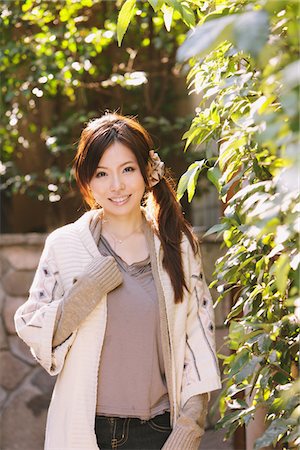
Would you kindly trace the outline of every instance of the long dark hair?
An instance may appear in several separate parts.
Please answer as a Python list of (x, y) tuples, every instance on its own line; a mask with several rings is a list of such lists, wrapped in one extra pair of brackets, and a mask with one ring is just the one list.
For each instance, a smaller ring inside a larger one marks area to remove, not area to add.
[(175, 184), (170, 175), (168, 169), (158, 184), (150, 188), (147, 176), (147, 169), (150, 158), (149, 151), (154, 149), (153, 142), (149, 134), (138, 122), (135, 118), (124, 116), (114, 113), (107, 113), (101, 117), (90, 121), (82, 132), (73, 166), (75, 178), (84, 199), (92, 210), (98, 207), (88, 187), (100, 160), (106, 149), (117, 140), (128, 147), (135, 155), (146, 186), (146, 195), (144, 199), (146, 209), (150, 209), (156, 221), (157, 233), (161, 241), (164, 253), (163, 265), (170, 277), (174, 291), (176, 303), (182, 302), (184, 289), (188, 289), (184, 275), (180, 243), (184, 233), (188, 238), (194, 252), (199, 252), (198, 241), (192, 231), (191, 225), (186, 221), (182, 214), (181, 207), (176, 198)]

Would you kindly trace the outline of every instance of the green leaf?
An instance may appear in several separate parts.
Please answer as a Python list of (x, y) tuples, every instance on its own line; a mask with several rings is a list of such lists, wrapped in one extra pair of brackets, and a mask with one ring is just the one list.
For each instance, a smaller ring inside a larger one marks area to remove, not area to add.
[(33, 4), (33, 0), (27, 0), (26, 3), (22, 4), (22, 11), (25, 12), (29, 11), (32, 8)]
[(298, 60), (291, 63), (282, 70), (282, 76), (284, 84), (283, 88), (284, 88), (285, 91), (288, 87), (290, 89), (295, 87), (299, 85), (300, 81), (299, 82), (300, 64), (300, 60)]
[(268, 14), (262, 10), (260, 11), (252, 11), (241, 14), (234, 14), (225, 16), (212, 20), (206, 22), (192, 31), (188, 33), (186, 40), (177, 51), (177, 58), (179, 62), (183, 62), (197, 55), (201, 57), (209, 53), (220, 44), (224, 41), (228, 40), (234, 43), (238, 49), (257, 57), (263, 46), (267, 41), (269, 34), (269, 25)]
[(228, 403), (228, 407), (231, 409), (243, 409), (247, 408), (248, 405), (246, 401), (241, 399), (231, 399)]
[(229, 328), (229, 335), (231, 342), (235, 349), (238, 349), (241, 342), (242, 341), (243, 343), (245, 333), (244, 328), (244, 326), (239, 322), (235, 321), (231, 321)]
[(188, 190), (189, 200), (190, 202), (194, 194), (196, 182), (200, 172), (206, 160), (204, 159), (199, 161), (198, 161), (190, 165), (187, 171), (181, 177), (178, 184), (177, 191), (177, 200), (179, 201), (182, 197), (184, 194), (186, 190)]
[(187, 139), (185, 146), (184, 151), (186, 151), (188, 147), (194, 139), (196, 136), (200, 134), (200, 130), (199, 127), (192, 127), (194, 128), (190, 128), (187, 132), (186, 131), (182, 137), (182, 139)]
[(195, 17), (194, 13), (192, 9), (186, 5), (182, 4), (182, 13), (181, 13), (183, 20), (186, 24), (186, 25), (190, 27), (194, 27), (195, 25)]
[(246, 142), (246, 136), (241, 136), (243, 137), (237, 138), (234, 134), (229, 140), (224, 142), (220, 145), (220, 149), (219, 151), (220, 155), (218, 160), (221, 171), (223, 172), (224, 170), (227, 166), (237, 154), (238, 151), (239, 153), (240, 148), (245, 146)]
[(230, 312), (227, 316), (227, 320), (231, 320), (232, 318), (236, 316), (242, 311), (244, 306), (244, 302), (242, 300), (238, 300), (232, 308)]
[(200, 171), (200, 167), (199, 166), (194, 168), (190, 175), (187, 187), (188, 197), (188, 201), (191, 202), (195, 192), (196, 186)]
[(240, 410), (230, 413), (226, 414), (225, 417), (224, 417), (217, 422), (218, 428), (222, 427), (224, 428), (229, 426), (240, 418), (241, 418), (246, 415), (253, 412), (255, 409), (256, 408), (252, 406), (244, 410)]
[(290, 424), (288, 420), (284, 419), (275, 419), (267, 429), (263, 435), (255, 441), (255, 443), (254, 450), (258, 450), (265, 447), (277, 442), (277, 438), (278, 438), (278, 440), (280, 435), (286, 432), (289, 427)]
[(272, 343), (272, 340), (271, 340), (269, 335), (265, 334), (262, 334), (259, 338), (257, 342), (258, 344), (258, 348), (260, 352), (268, 352)]
[(253, 374), (257, 371), (258, 366), (260, 362), (264, 358), (256, 356), (252, 356), (252, 359), (246, 364), (243, 367), (236, 375), (235, 379), (237, 384), (246, 380), (250, 375), (252, 378)]
[(219, 193), (221, 189), (221, 187), (219, 183), (219, 179), (220, 179), (222, 175), (218, 167), (216, 166), (215, 166), (207, 170), (207, 178), (214, 184), (218, 191)]
[(263, 10), (258, 11), (252, 11), (239, 15), (238, 19), (235, 21), (233, 29), (233, 39), (237, 48), (251, 54), (252, 56), (257, 57), (263, 47), (267, 41), (269, 34), (269, 20), (267, 12)]
[(290, 258), (288, 254), (284, 253), (285, 254), (281, 254), (277, 261), (275, 263), (275, 268), (276, 282), (278, 289), (283, 296), (285, 294), (288, 278), (288, 276), (290, 268)]
[(235, 20), (238, 20), (237, 15), (230, 15), (206, 22), (194, 30), (189, 32), (185, 41), (180, 47), (177, 52), (177, 59), (179, 62), (183, 62), (198, 54), (199, 57), (209, 53), (214, 48), (224, 40), (229, 40), (232, 36), (232, 26)]
[(134, 12), (134, 8), (136, 3), (136, 0), (126, 0), (121, 9), (118, 16), (117, 29), (117, 33), (118, 45), (121, 46), (121, 43), (125, 33), (128, 27)]
[(239, 372), (244, 365), (248, 362), (250, 357), (250, 353), (248, 350), (244, 349), (242, 351), (236, 354), (234, 361), (233, 361), (229, 372), (231, 377)]
[(239, 200), (245, 197), (249, 194), (257, 190), (262, 188), (263, 190), (267, 191), (270, 189), (271, 185), (270, 181), (261, 181), (263, 182), (259, 182), (248, 185), (247, 186), (243, 188), (231, 198), (231, 202), (238, 200)]
[(207, 231), (206, 232), (203, 236), (204, 237), (215, 233), (222, 232), (227, 229), (228, 229), (228, 224), (226, 223), (220, 223), (222, 224), (217, 224), (213, 226)]
[(170, 32), (172, 22), (173, 14), (174, 9), (173, 8), (166, 5), (163, 5), (162, 9), (165, 26), (168, 32), (169, 30)]
[(155, 12), (159, 11), (161, 8), (163, 4), (163, 0), (149, 0), (149, 2)]

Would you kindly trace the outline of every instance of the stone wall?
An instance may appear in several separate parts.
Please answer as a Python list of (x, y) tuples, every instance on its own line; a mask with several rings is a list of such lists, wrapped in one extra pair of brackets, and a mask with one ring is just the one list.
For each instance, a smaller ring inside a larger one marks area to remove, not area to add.
[(0, 326), (0, 396), (1, 430), (1, 450), (42, 450), (43, 446), (46, 417), (47, 410), (55, 379), (51, 377), (36, 363), (27, 346), (16, 336), (13, 317), (16, 310), (28, 297), (28, 293), (40, 256), (44, 241), (46, 236), (38, 234), (14, 235), (0, 235), (0, 273), (1, 277), (0, 292), (1, 319)]
[[(16, 336), (13, 317), (16, 310), (27, 298), (29, 289), (39, 260), (46, 236), (41, 234), (31, 233), (26, 235), (10, 234), (0, 236), (0, 273), (1, 277), (0, 290), (0, 308), (1, 312), (0, 325), (0, 392), (1, 450), (43, 450), (43, 444), (47, 410), (55, 381), (55, 377), (51, 377), (37, 364), (26, 345)], [(207, 280), (209, 283), (213, 278), (212, 274), (215, 260), (220, 256), (219, 243), (211, 239), (202, 243), (202, 250)], [(216, 326), (217, 348), (222, 346), (226, 330), (223, 325), (225, 317), (228, 311), (228, 303), (224, 302), (216, 309)], [(208, 419), (207, 427), (211, 428), (219, 415), (216, 413)], [(212, 396), (211, 404), (212, 404), (219, 392), (215, 392)]]

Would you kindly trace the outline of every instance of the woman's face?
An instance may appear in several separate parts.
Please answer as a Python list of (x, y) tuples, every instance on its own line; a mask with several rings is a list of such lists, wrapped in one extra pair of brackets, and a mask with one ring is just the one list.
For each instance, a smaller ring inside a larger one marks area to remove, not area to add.
[(134, 154), (130, 149), (120, 142), (116, 141), (111, 146), (106, 149), (99, 162), (98, 167), (90, 182), (90, 186), (93, 195), (98, 204), (102, 206), (106, 215), (124, 216), (140, 212), (141, 201), (143, 197), (145, 189), (145, 183), (136, 158)]

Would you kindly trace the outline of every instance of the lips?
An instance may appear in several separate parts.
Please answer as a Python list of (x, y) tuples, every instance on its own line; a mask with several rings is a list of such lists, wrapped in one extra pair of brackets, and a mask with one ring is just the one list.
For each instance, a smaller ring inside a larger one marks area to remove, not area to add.
[(117, 205), (121, 205), (125, 203), (129, 199), (131, 195), (129, 195), (125, 196), (112, 198), (108, 199), (113, 203)]

